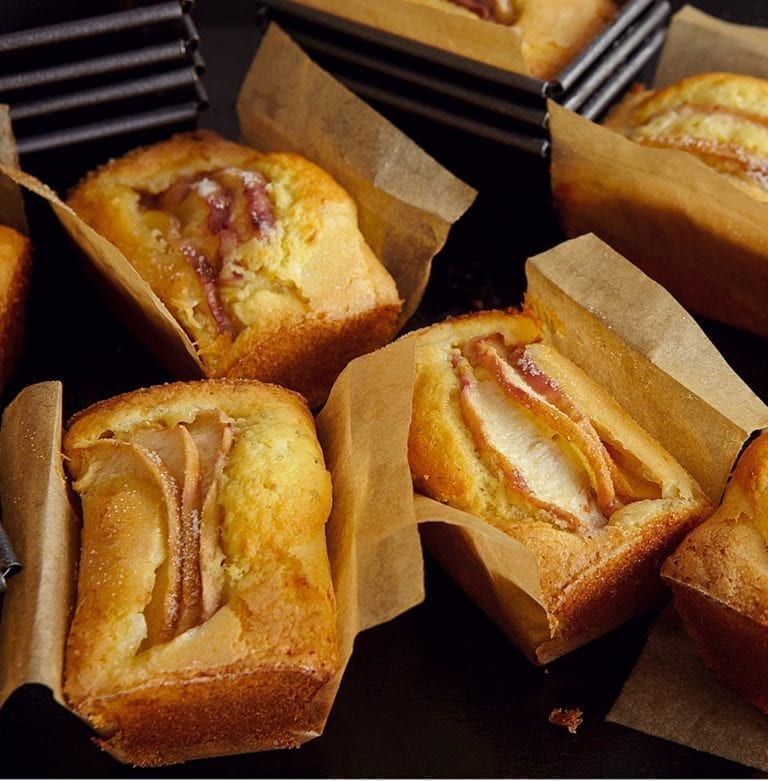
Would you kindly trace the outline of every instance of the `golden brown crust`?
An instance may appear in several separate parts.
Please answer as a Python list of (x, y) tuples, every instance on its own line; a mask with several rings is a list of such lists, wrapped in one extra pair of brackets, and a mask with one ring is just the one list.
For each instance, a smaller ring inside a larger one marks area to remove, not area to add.
[(478, 7), (489, 6), (489, 11), (483, 17), (509, 26), (520, 33), (522, 54), (533, 76), (546, 80), (554, 79), (611, 21), (619, 10), (615, 0), (590, 0), (576, 3), (565, 0), (514, 0), (502, 3), (495, 3), (478, 1), (466, 3), (461, 0), (414, 0), (454, 13), (459, 13), (469, 17), (478, 15), (464, 6)]
[(606, 126), (643, 145), (687, 151), (759, 200), (768, 201), (768, 109), (768, 81), (747, 75), (714, 72), (693, 75), (658, 90), (646, 90), (637, 86), (609, 113), (604, 122)]
[(768, 651), (768, 468), (768, 434), (764, 432), (741, 454), (720, 506), (706, 522), (689, 534), (663, 565), (662, 575), (674, 594), (675, 604), (686, 628), (706, 662), (718, 678), (768, 713), (768, 673), (760, 662)]
[[(318, 694), (338, 671), (335, 607), (323, 527), (330, 511), (331, 487), (309, 409), (299, 394), (252, 380), (210, 380), (146, 388), (101, 402), (75, 416), (64, 437), (63, 452), (84, 512), (77, 604), (67, 643), (64, 690), (68, 702), (100, 735), (100, 745), (123, 761), (148, 767), (202, 757), (298, 745), (321, 730), (328, 702)], [(201, 458), (185, 460), (184, 486), (206, 485), (198, 495), (201, 508), (188, 516), (201, 537), (188, 541), (183, 524), (178, 535), (157, 508), (169, 508), (181, 493), (164, 436), (181, 428), (191, 433)], [(190, 591), (182, 571), (191, 564), (219, 578), (212, 609), (200, 582)], [(157, 603), (167, 614), (165, 634), (151, 633)], [(216, 534), (207, 544), (201, 540), (214, 517)]]
[(517, 25), (521, 32), (523, 56), (529, 64), (532, 74), (547, 80), (555, 78), (611, 21), (619, 9), (615, 0), (591, 0), (577, 3), (566, 0), (557, 0), (546, 2), (528, 0), (524, 3)]
[[(525, 313), (488, 312), (424, 329), (418, 349), (409, 455), (415, 486), (426, 495), (478, 516), (525, 545), (536, 559), (548, 621), (548, 635), (532, 638), (526, 630), (527, 618), (515, 629), (515, 615), (503, 618), (514, 637), (535, 660), (542, 663), (584, 643), (647, 608), (664, 593), (658, 573), (659, 562), (708, 511), (708, 502), (692, 478), (654, 441), (631, 420), (606, 393), (562, 357), (555, 360), (548, 349), (530, 351), (548, 372), (557, 367), (557, 384), (586, 413), (619, 464), (631, 464), (638, 497), (627, 500), (595, 526), (569, 526), (557, 510), (572, 501), (567, 486), (556, 498), (555, 507), (526, 495), (532, 484), (528, 477), (521, 489), (513, 473), (497, 471), (498, 461), (489, 460), (486, 447), (462, 409), (462, 396), (472, 390), (456, 371), (456, 350), (467, 352), (466, 345), (492, 330), (505, 334), (508, 346), (540, 340), (536, 322)], [(498, 604), (499, 582), (485, 582), (483, 561), (461, 550), (471, 544), (465, 531), (439, 531), (452, 541), (442, 547), (442, 559), (453, 572), (463, 572), (463, 584), (492, 616), (503, 614), (506, 606)], [(530, 463), (548, 461), (545, 443), (553, 436), (544, 428), (530, 451)], [(552, 483), (553, 467), (543, 465), (548, 483)], [(643, 498), (652, 484), (657, 495)], [(564, 471), (566, 460), (560, 461), (556, 471)], [(505, 415), (518, 414), (506, 408)]]
[(317, 731), (317, 715), (307, 706), (326, 679), (313, 670), (283, 669), (266, 665), (264, 669), (247, 672), (237, 671), (228, 678), (223, 675), (216, 679), (203, 678), (154, 686), (113, 696), (95, 705), (92, 718), (100, 719), (102, 709), (110, 719), (112, 713), (120, 713), (122, 729), (114, 738), (97, 740), (99, 745), (121, 761), (139, 766), (150, 767), (230, 754), (236, 744), (237, 753), (298, 747)]
[(764, 713), (768, 713), (768, 670), (762, 662), (768, 653), (768, 628), (765, 623), (758, 622), (694, 589), (672, 583), (675, 605), (683, 621), (684, 626), (699, 650), (705, 663), (715, 674), (721, 682), (761, 709)]
[(196, 345), (205, 374), (210, 377), (252, 377), (289, 386), (302, 392), (314, 407), (323, 401), (338, 371), (350, 358), (386, 343), (394, 334), (401, 305), (395, 283), (368, 246), (357, 225), (357, 209), (351, 198), (325, 171), (299, 155), (290, 153), (263, 153), (223, 139), (207, 130), (173, 136), (169, 141), (135, 150), (91, 173), (71, 192), (68, 202), (81, 218), (116, 245), (162, 300)]
[(24, 333), (26, 303), (32, 264), (31, 245), (28, 239), (17, 231), (7, 226), (0, 225), (0, 389), (4, 386), (22, 349)]
[[(379, 348), (392, 337), (392, 320), (379, 309), (336, 320), (307, 317), (289, 331), (279, 327), (268, 335), (256, 334), (243, 334), (233, 353), (233, 361), (226, 373), (227, 378), (257, 377), (266, 382), (306, 391), (310, 405), (315, 407), (327, 396), (333, 380), (351, 360)], [(304, 346), (311, 345), (311, 349), (296, 349), (296, 344)], [(392, 316), (397, 311), (392, 308)]]
[(297, 393), (284, 388), (246, 379), (219, 379), (169, 383), (131, 391), (97, 402), (72, 416), (68, 422), (63, 442), (64, 451), (82, 446), (98, 438), (106, 431), (116, 426), (128, 429), (145, 420), (161, 418), (167, 413), (171, 420), (194, 415), (200, 409), (214, 407), (230, 414), (257, 403), (285, 405), (296, 415), (311, 425), (312, 417), (302, 397)]

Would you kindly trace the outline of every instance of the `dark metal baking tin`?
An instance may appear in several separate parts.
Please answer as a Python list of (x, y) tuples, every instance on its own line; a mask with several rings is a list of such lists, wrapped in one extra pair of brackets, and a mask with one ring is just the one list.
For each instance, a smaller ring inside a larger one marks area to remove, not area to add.
[(619, 96), (661, 48), (671, 8), (668, 0), (627, 0), (611, 24), (554, 79), (546, 81), (497, 68), (305, 6), (295, 0), (264, 0), (260, 6), (264, 24), (274, 20), (322, 67), (364, 99), (405, 111), (545, 158), (549, 148), (547, 99), (551, 99), (594, 120)]
[(21, 570), (21, 565), (1, 524), (0, 525), (0, 594), (5, 590), (7, 579)]
[[(46, 26), (0, 32), (0, 102), (8, 103), (19, 153), (22, 157), (67, 146), (155, 128), (194, 126), (199, 112), (209, 102), (200, 77), (205, 65), (199, 50), (199, 36), (190, 14), (194, 4), (188, 0), (164, 0), (121, 11), (65, 20)], [(99, 10), (108, 10), (110, 4), (102, 3)]]

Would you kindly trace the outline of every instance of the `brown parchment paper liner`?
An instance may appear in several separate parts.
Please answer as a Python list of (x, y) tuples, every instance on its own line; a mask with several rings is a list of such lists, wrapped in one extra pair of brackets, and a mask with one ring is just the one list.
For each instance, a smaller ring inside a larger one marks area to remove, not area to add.
[[(552, 189), (566, 234), (572, 236), (592, 231), (666, 287), (688, 310), (768, 337), (768, 232), (768, 203), (759, 202), (684, 151), (646, 148), (550, 102), (550, 127), (552, 139)], [(722, 22), (686, 5), (672, 20), (658, 70), (658, 84), (662, 86), (689, 74), (719, 70), (768, 77), (768, 30)]]
[[(584, 235), (527, 261), (528, 301), (547, 322), (548, 339), (614, 394), (631, 415), (647, 428), (696, 477), (712, 500), (718, 500), (741, 446), (754, 430), (768, 424), (768, 409), (734, 373), (694, 321), (668, 293), (596, 237)], [(418, 332), (352, 362), (340, 376), (319, 422), (324, 435), (347, 443), (349, 469), (358, 473), (356, 483), (362, 494), (342, 499), (359, 506), (368, 498), (381, 523), (400, 529), (414, 516), (417, 522), (440, 521), (451, 525), (471, 551), (472, 565), (479, 561), (484, 571), (467, 588), (493, 618), (533, 656), (550, 641), (537, 567), (531, 550), (475, 517), (420, 496), (413, 497), (407, 458), (407, 439), (413, 387), (413, 351)]]
[[(334, 679), (319, 692), (309, 709), (312, 728), (295, 736), (301, 743), (322, 734), (358, 632), (392, 618), (423, 600), (421, 547), (414, 519), (409, 473), (397, 474), (404, 466), (390, 463), (388, 453), (403, 450), (402, 431), (407, 432), (410, 408), (395, 405), (404, 379), (388, 369), (392, 359), (409, 363), (407, 354), (386, 355), (382, 367), (388, 377), (367, 387), (353, 371), (337, 384), (318, 425), (333, 483), (334, 507), (326, 529), (338, 612), (337, 624), (342, 665)], [(38, 683), (50, 688), (55, 699), (67, 708), (61, 689), (65, 642), (74, 601), (79, 522), (69, 504), (61, 454), (62, 420), (62, 384), (51, 382), (31, 386), (22, 391), (6, 410), (0, 432), (0, 499), (7, 510), (8, 531), (24, 562), (24, 573), (10, 582), (0, 625), (0, 705), (23, 684)], [(369, 437), (367, 410), (395, 423), (361, 470), (355, 459)], [(250, 750), (234, 740), (227, 754)], [(368, 402), (383, 389), (385, 394), (373, 408)], [(379, 481), (368, 481), (368, 468), (378, 475)], [(347, 405), (352, 394), (349, 383), (353, 383), (355, 400), (350, 409)], [(203, 756), (193, 745), (189, 758)]]
[[(358, 203), (361, 229), (368, 243), (393, 276), (404, 304), (398, 323), (399, 329), (417, 308), (429, 278), (432, 259), (444, 244), (451, 226), (472, 203), (477, 193), (446, 170), (380, 115), (318, 67), (275, 24), (270, 26), (243, 82), (238, 100), (238, 113), (244, 141), (260, 151), (291, 150), (303, 154), (333, 174)], [(32, 177), (0, 166), (0, 171), (49, 202), (62, 223), (105, 281), (118, 293), (126, 319), (165, 367), (175, 376), (183, 380), (202, 376), (202, 366), (192, 342), (157, 296), (114, 245), (84, 223), (50, 188)]]
[(62, 704), (61, 679), (65, 641), (74, 594), (74, 565), (77, 554), (77, 522), (68, 500), (60, 452), (62, 427), (62, 388), (59, 382), (47, 382), (25, 388), (5, 410), (0, 435), (0, 498), (5, 526), (24, 569), (9, 582), (4, 598), (0, 637), (0, 705), (14, 690), (27, 683), (38, 683), (50, 688), (56, 700)]
[[(670, 604), (661, 614), (631, 675), (608, 716), (609, 720), (701, 751), (713, 754), (768, 772), (768, 723), (764, 714), (734, 692), (718, 683), (707, 668), (682, 626), (674, 609)], [(764, 664), (765, 660), (755, 658), (755, 664)]]

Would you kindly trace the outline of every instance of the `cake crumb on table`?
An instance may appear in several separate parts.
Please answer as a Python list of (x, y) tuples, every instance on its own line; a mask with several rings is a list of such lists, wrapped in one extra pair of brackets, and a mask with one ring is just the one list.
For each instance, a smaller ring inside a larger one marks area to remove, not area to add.
[(583, 715), (581, 710), (577, 708), (554, 708), (549, 716), (549, 722), (555, 725), (567, 728), (570, 733), (576, 734), (577, 730), (583, 721)]

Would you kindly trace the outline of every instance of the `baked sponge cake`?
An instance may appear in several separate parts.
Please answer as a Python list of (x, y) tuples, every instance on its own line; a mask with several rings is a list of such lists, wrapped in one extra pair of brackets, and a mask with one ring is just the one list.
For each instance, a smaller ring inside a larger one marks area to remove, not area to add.
[(143, 389), (96, 404), (73, 418), (62, 443), (66, 466), (82, 508), (82, 534), (75, 611), (67, 641), (63, 689), (68, 704), (99, 733), (99, 744), (121, 761), (143, 766), (162, 765), (199, 757), (295, 746), (317, 734), (323, 713), (317, 694), (339, 669), (334, 595), (323, 527), (331, 507), (331, 484), (309, 411), (299, 394), (254, 381), (205, 380)]
[(386, 343), (394, 334), (401, 303), (395, 282), (367, 244), (358, 226), (356, 205), (347, 192), (325, 171), (300, 155), (289, 153), (262, 154), (249, 147), (230, 142), (209, 131), (197, 131), (133, 151), (90, 174), (69, 194), (68, 203), (83, 220), (118, 247), (176, 318), (196, 346), (206, 377), (256, 378), (301, 391), (314, 407), (323, 401), (335, 377), (349, 360)]
[(615, 0), (581, 0), (577, 2), (565, 0), (412, 0), (449, 11), (509, 26), (520, 35), (521, 52), (532, 76), (546, 80), (553, 79), (614, 19), (619, 7)]
[(13, 228), (0, 224), (0, 389), (4, 386), (22, 349), (24, 335), (25, 313), (32, 264), (31, 245), (28, 238)]
[(661, 89), (647, 90), (637, 87), (609, 113), (604, 124), (637, 142), (648, 146), (679, 149), (691, 153), (757, 199), (768, 202), (768, 81), (747, 75), (717, 72), (692, 75)]
[[(409, 460), (416, 491), (478, 517), (523, 545), (534, 554), (546, 620), (535, 638), (529, 612), (512, 602), (485, 608), (493, 615), (501, 608), (509, 633), (536, 662), (544, 663), (590, 640), (655, 604), (665, 593), (658, 573), (660, 562), (709, 510), (709, 503), (696, 482), (660, 444), (649, 436), (600, 385), (543, 340), (536, 320), (524, 311), (486, 311), (445, 321), (420, 332), (416, 350), (416, 375), (409, 443)], [(471, 563), (470, 549), (477, 543), (449, 524), (427, 524), (430, 546), (470, 594), (483, 593), (477, 582), (486, 575)], [(498, 579), (491, 586), (497, 595), (504, 591)]]
[(675, 607), (707, 666), (712, 669), (717, 678), (768, 714), (768, 670), (764, 663), (768, 650), (768, 433), (762, 432), (743, 452), (726, 489), (722, 503), (709, 519), (685, 539), (663, 565), (662, 575), (674, 594)]

